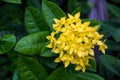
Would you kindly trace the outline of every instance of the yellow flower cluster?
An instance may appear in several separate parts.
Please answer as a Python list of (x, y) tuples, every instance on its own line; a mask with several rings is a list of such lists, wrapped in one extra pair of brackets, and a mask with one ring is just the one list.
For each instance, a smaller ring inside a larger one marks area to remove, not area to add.
[(55, 62), (60, 62), (62, 61), (66, 67), (70, 64), (74, 64), (76, 65), (75, 70), (82, 70), (84, 73), (86, 69), (86, 66), (90, 66), (89, 61), (90, 59), (94, 59), (94, 52), (93, 50), (95, 45), (98, 45), (101, 52), (105, 53), (105, 49), (108, 47), (104, 44), (105, 43), (99, 40), (104, 36), (97, 32), (98, 26), (91, 27), (89, 26), (90, 22), (86, 21), (88, 22), (81, 23), (81, 19), (78, 17), (80, 17), (80, 13), (78, 13), (73, 16), (69, 14), (68, 13), (68, 18), (64, 17), (63, 17), (59, 20), (54, 18), (55, 24), (52, 25), (54, 30), (49, 37), (48, 35), (47, 38), (50, 42), (51, 43), (47, 45), (48, 48), (52, 48), (52, 52), (55, 53), (59, 54), (59, 58), (58, 56), (55, 60)]

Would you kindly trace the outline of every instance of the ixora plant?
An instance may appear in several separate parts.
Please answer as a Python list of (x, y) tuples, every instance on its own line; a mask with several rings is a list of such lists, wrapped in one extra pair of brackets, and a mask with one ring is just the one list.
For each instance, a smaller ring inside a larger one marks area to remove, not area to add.
[[(8, 15), (12, 21), (11, 22), (7, 19), (6, 23), (11, 23), (4, 26), (10, 26), (8, 27), (12, 26), (16, 29), (9, 29), (9, 27), (5, 33), (4, 31), (5, 29), (0, 28), (1, 31), (0, 34), (0, 80), (55, 80), (102, 80), (106, 79), (110, 80), (110, 78), (105, 78), (112, 74), (111, 78), (113, 75), (113, 73), (118, 76), (120, 76), (120, 70), (118, 69), (120, 66), (120, 60), (119, 60), (112, 56), (108, 55), (106, 55), (110, 52), (112, 53), (114, 50), (119, 51), (119, 46), (117, 42), (118, 41), (120, 41), (119, 35), (118, 34), (120, 29), (118, 27), (114, 28), (112, 28), (105, 25), (107, 24), (111, 25), (115, 25), (117, 24), (112, 24), (108, 22), (101, 22), (94, 20), (86, 19), (82, 19), (80, 15), (83, 12), (79, 10), (79, 8), (75, 9), (73, 12), (65, 14), (65, 12), (61, 9), (54, 3), (50, 1), (43, 0), (41, 4), (33, 1), (35, 3), (33, 6), (32, 0), (26, 0), (26, 2), (28, 6), (25, 7), (25, 14), (23, 10), (23, 13), (19, 7), (21, 6), (11, 4), (7, 4), (7, 6), (11, 6), (12, 5), (12, 9), (14, 8), (17, 13), (14, 15), (13, 13)], [(2, 0), (2, 1), (14, 3), (21, 4), (21, 0)], [(2, 8), (3, 13), (5, 13), (4, 9), (8, 9), (5, 7)], [(115, 39), (117, 41), (116, 42), (111, 40), (111, 37)], [(110, 30), (112, 29), (114, 30), (112, 34)], [(5, 18), (4, 16), (5, 20), (1, 22), (5, 23), (6, 17)], [(12, 17), (12, 19), (11, 16), (17, 16), (15, 17), (17, 18)], [(21, 13), (17, 11), (17, 10), (21, 11)], [(21, 31), (19, 34), (19, 30)], [(34, 5), (39, 4), (36, 6)], [(23, 17), (24, 15), (24, 18), (20, 18)], [(102, 25), (103, 27), (100, 26)], [(113, 44), (115, 43), (116, 45)], [(113, 47), (115, 46), (116, 48)]]
[[(69, 18), (67, 20), (66, 17), (62, 17), (60, 20), (56, 19), (54, 19), (55, 23), (54, 25), (53, 23), (53, 28), (54, 30), (49, 37), (48, 35), (47, 38), (49, 41), (50, 39), (50, 44), (46, 46), (49, 48), (53, 48), (52, 51), (52, 52), (57, 53), (59, 53), (59, 57), (55, 59), (55, 62), (61, 62), (61, 60), (64, 64), (66, 68), (70, 63), (72, 64), (74, 64), (76, 65), (75, 70), (80, 70), (81, 68), (84, 73), (86, 69), (86, 66), (90, 66), (89, 61), (90, 59), (94, 59), (94, 50), (93, 50), (96, 44), (97, 45), (99, 46), (99, 50), (103, 52), (104, 53), (105, 53), (105, 49), (108, 47), (101, 41), (99, 40), (104, 36), (102, 35), (101, 35), (97, 32), (98, 26), (92, 27), (89, 26), (90, 22), (89, 21), (82, 23), (81, 24), (80, 13), (76, 13), (78, 14), (75, 14), (75, 16), (73, 16), (69, 14), (68, 13)], [(57, 36), (57, 39), (54, 37)], [(56, 35), (58, 34), (59, 36)]]

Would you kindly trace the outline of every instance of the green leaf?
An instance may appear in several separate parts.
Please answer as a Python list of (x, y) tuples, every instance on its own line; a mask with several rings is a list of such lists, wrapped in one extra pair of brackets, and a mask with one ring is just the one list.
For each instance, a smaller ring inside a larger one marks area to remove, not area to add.
[(103, 78), (95, 74), (86, 72), (85, 73), (81, 72), (76, 74), (75, 73), (76, 80), (105, 80)]
[(49, 50), (45, 51), (45, 52), (40, 54), (40, 56), (47, 57), (52, 57), (58, 55), (56, 54), (51, 52), (51, 50)]
[(120, 13), (119, 15), (120, 11), (120, 8), (112, 4), (107, 4), (108, 9), (110, 10), (112, 14), (116, 16), (118, 18), (120, 18)]
[[(105, 21), (102, 23), (102, 27), (101, 28), (107, 32), (111, 34), (113, 33), (115, 30), (116, 32), (116, 30), (118, 27), (118, 23), (110, 21)], [(112, 33), (111, 33), (111, 32), (112, 32)]]
[(81, 7), (79, 7), (75, 9), (72, 13), (72, 15), (74, 15), (79, 12), (81, 12)]
[(7, 54), (7, 56), (10, 62), (14, 63), (15, 62), (18, 60), (18, 55), (19, 53), (13, 50), (10, 50)]
[(47, 76), (47, 74), (45, 70), (42, 66), (43, 65), (40, 65), (37, 61), (30, 57), (26, 57), (21, 55), (19, 57), (18, 66), (17, 64), (18, 69), (18, 73), (20, 77), (21, 80), (45, 80), (45, 79)]
[(80, 3), (76, 0), (69, 0), (68, 3), (68, 11), (72, 12), (72, 11), (76, 9), (79, 4)]
[(16, 44), (15, 49), (17, 51), (23, 54), (27, 55), (31, 55), (40, 54), (41, 50), (43, 46), (47, 40), (46, 41), (46, 36), (50, 33), (46, 31), (42, 32), (41, 32), (29, 35), (25, 37), (24, 37)]
[(57, 54), (52, 53), (50, 49), (48, 48), (47, 47), (47, 46), (49, 42), (46, 42), (42, 48), (41, 51), (40, 56), (47, 57), (52, 57), (56, 55)]
[[(15, 18), (22, 19), (23, 21), (24, 17), (24, 11), (21, 7), (21, 5), (13, 4), (3, 4), (5, 5), (1, 7), (1, 13), (5, 16), (1, 16), (5, 18), (8, 20), (10, 20), (6, 18), (11, 17), (9, 18)], [(11, 21), (12, 20), (8, 21), (11, 22)], [(8, 17), (6, 17), (6, 16), (7, 16)], [(0, 19), (1, 19), (1, 18), (0, 17)], [(6, 24), (6, 23), (5, 22), (5, 24)]]
[(54, 69), (56, 68), (58, 63), (54, 62), (54, 59), (56, 58), (51, 57), (45, 58), (47, 57), (40, 57), (39, 60), (40, 63), (47, 66), (48, 67)]
[(96, 72), (96, 61), (94, 60), (90, 60), (89, 63), (91, 66), (88, 66), (87, 69), (89, 71)]
[(56, 18), (60, 19), (62, 17), (66, 16), (66, 15), (57, 5), (52, 2), (48, 1), (46, 1), (44, 2), (43, 0), (42, 5), (42, 11), (44, 15), (45, 19), (47, 23), (51, 29), (52, 30), (53, 30), (52, 26), (54, 22), (54, 20), (52, 19)]
[(101, 24), (102, 23), (96, 20), (90, 19), (82, 19), (82, 21), (83, 23), (87, 21), (91, 22), (90, 23), (90, 26), (94, 26), (93, 27), (97, 25), (99, 25), (100, 26), (99, 29), (101, 26), (100, 27)]
[(114, 73), (119, 76), (120, 76), (120, 60), (112, 56), (108, 55), (102, 55), (100, 58), (101, 63), (107, 68)]
[(11, 3), (21, 4), (22, 3), (21, 0), (1, 0), (3, 1)]
[(102, 29), (107, 32), (111, 35), (113, 36), (113, 37), (116, 41), (120, 41), (120, 35), (119, 37), (120, 29), (120, 24), (116, 22), (108, 21), (104, 21), (102, 25), (101, 26)]
[(0, 54), (3, 54), (7, 52), (13, 48), (16, 42), (16, 37), (14, 35), (6, 34), (8, 35), (4, 35), (3, 37), (0, 37)]
[(18, 60), (16, 60), (16, 61), (12, 63), (9, 67), (9, 71), (11, 71), (13, 73), (17, 67), (17, 64)]
[(41, 7), (40, 0), (26, 0), (27, 4), (27, 6), (37, 8), (35, 9), (41, 10)]
[(50, 68), (55, 69), (57, 67), (58, 63), (54, 62), (53, 58), (47, 58), (49, 59), (45, 59), (45, 65), (46, 65)]
[(29, 34), (36, 33), (36, 32), (45, 31), (48, 27), (48, 26), (45, 21), (43, 15), (36, 9), (32, 7), (28, 7), (27, 9), (26, 7), (25, 18), (25, 26)]
[(68, 80), (69, 77), (67, 72), (66, 69), (62, 68), (59, 68), (57, 69), (50, 74), (47, 79), (48, 80)]
[(113, 77), (116, 75), (108, 69), (100, 62), (98, 66), (98, 69), (100, 76), (104, 77), (106, 80), (111, 80), (112, 78), (115, 79)]
[(120, 41), (120, 28), (118, 29), (113, 33), (113, 37), (116, 41)]
[(119, 51), (120, 49), (120, 42), (110, 41), (112, 40), (107, 40), (106, 43), (108, 47), (109, 50)]
[(0, 66), (9, 62), (9, 60), (6, 56), (2, 55), (0, 57)]

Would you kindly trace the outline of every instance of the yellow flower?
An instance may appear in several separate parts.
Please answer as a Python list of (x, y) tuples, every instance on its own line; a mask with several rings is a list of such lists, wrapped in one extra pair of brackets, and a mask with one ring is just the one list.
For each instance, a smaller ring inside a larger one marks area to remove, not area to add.
[(50, 40), (50, 44), (46, 46), (49, 48), (53, 48), (56, 40), (54, 37), (55, 36), (55, 32), (53, 32), (52, 31), (51, 36), (47, 36), (47, 39)]
[[(52, 48), (52, 52), (55, 53), (59, 54), (59, 55), (55, 60), (55, 62), (63, 62), (66, 68), (70, 64), (74, 64), (76, 65), (75, 70), (82, 70), (84, 73), (86, 69), (86, 66), (90, 66), (89, 61), (90, 59), (94, 59), (94, 52), (93, 50), (95, 45), (97, 45), (99, 46), (99, 50), (103, 53), (105, 53), (105, 49), (107, 49), (107, 46), (101, 40), (101, 39), (103, 36), (103, 35), (98, 33), (97, 30), (100, 27), (98, 26), (91, 27), (89, 26), (90, 22), (89, 21), (82, 23), (81, 24), (80, 13), (78, 13), (73, 16), (69, 14), (68, 13), (68, 18), (64, 17), (63, 16), (60, 20), (58, 19), (54, 19), (55, 23), (53, 24), (53, 28), (54, 30), (49, 37), (48, 35), (47, 38), (50, 42), (47, 47), (50, 48)], [(56, 35), (57, 37), (54, 36)]]

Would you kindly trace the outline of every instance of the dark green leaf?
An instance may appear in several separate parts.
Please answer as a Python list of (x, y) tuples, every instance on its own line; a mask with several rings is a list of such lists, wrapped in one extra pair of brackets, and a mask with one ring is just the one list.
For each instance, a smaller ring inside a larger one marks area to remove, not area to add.
[(103, 78), (95, 74), (86, 72), (85, 73), (81, 72), (79, 74), (75, 74), (76, 78), (76, 80), (105, 80)]
[(49, 60), (44, 59), (46, 60), (45, 63), (49, 68), (55, 69), (57, 66), (59, 64), (53, 61), (55, 60), (51, 59), (47, 59)]
[(88, 65), (87, 70), (90, 71), (96, 72), (96, 61), (94, 60), (90, 60), (89, 63), (91, 66), (89, 66)]
[(18, 58), (18, 55), (19, 53), (13, 50), (12, 50), (7, 53), (7, 54), (9, 61), (14, 62), (16, 62)]
[(88, 15), (90, 12), (92, 8), (92, 4), (88, 2), (87, 2), (84, 0), (82, 0), (80, 4), (81, 8), (81, 18), (83, 18), (84, 19), (87, 15), (88, 17)]
[(120, 49), (120, 43), (118, 42), (113, 41), (109, 40), (107, 40), (106, 43), (108, 47), (109, 50), (119, 51)]
[[(100, 62), (98, 66), (98, 71), (99, 75), (103, 77), (107, 80), (111, 80), (113, 77), (114, 76), (116, 75), (108, 69)], [(113, 78), (113, 80), (114, 80), (114, 79)]]
[(69, 0), (68, 3), (68, 9), (71, 13), (72, 12), (76, 9), (79, 4), (80, 3), (76, 0)]
[(30, 34), (35, 33), (41, 31), (45, 31), (48, 27), (48, 26), (45, 21), (43, 15), (36, 9), (32, 7), (28, 7), (26, 10), (25, 17), (25, 26), (29, 34), (30, 32)]
[(51, 52), (51, 50), (49, 50), (45, 51), (45, 52), (40, 54), (40, 56), (47, 57), (52, 57), (56, 55), (58, 54), (56, 54)]
[(120, 29), (120, 24), (115, 22), (109, 21), (104, 21), (102, 25), (101, 26), (102, 29), (107, 32), (111, 35), (113, 36), (113, 37), (116, 41), (120, 41), (120, 35), (119, 37)]
[(27, 55), (31, 55), (40, 54), (41, 50), (43, 46), (47, 40), (46, 41), (46, 37), (49, 33), (46, 31), (42, 32), (41, 32), (26, 36), (27, 37), (23, 37), (17, 44), (16, 43), (15, 50), (23, 54)]
[(43, 65), (41, 65), (36, 61), (32, 58), (28, 57), (27, 57), (20, 55), (18, 63), (17, 67), (18, 65), (18, 73), (20, 77), (21, 80), (45, 80), (47, 76), (47, 74), (45, 70), (42, 66)]
[[(6, 4), (2, 7), (1, 8), (1, 12), (4, 16), (5, 17), (6, 16), (12, 18), (24, 19), (24, 14), (23, 10), (20, 5), (14, 4)], [(9, 22), (11, 21), (9, 20), (8, 18)]]
[(58, 18), (58, 19), (62, 17), (66, 16), (64, 12), (55, 4), (52, 2), (46, 1), (45, 3), (43, 0), (42, 5), (42, 11), (46, 20), (47, 23), (51, 29), (52, 30), (53, 29), (52, 26), (54, 22), (53, 18), (54, 20), (54, 18)]
[(81, 11), (81, 7), (79, 7), (75, 9), (72, 13), (72, 15), (74, 15), (79, 12)]
[(52, 53), (50, 49), (45, 46), (47, 46), (49, 42), (46, 42), (42, 48), (41, 51), (40, 56), (47, 57), (52, 57), (56, 55), (57, 54)]
[(4, 64), (8, 63), (9, 59), (6, 57), (1, 55), (0, 58), (0, 66)]
[(54, 59), (56, 58), (51, 57), (53, 58), (49, 57), (48, 58), (44, 57), (40, 57), (39, 60), (41, 64), (45, 65), (50, 68), (55, 69), (56, 68), (58, 63), (54, 62)]
[[(113, 22), (109, 21), (104, 21), (101, 26), (103, 26), (101, 28), (111, 34), (113, 33), (115, 30), (116, 32), (116, 30), (118, 27), (118, 23)], [(112, 33), (111, 33), (111, 32), (112, 32)]]
[(120, 28), (118, 29), (113, 33), (113, 37), (116, 41), (120, 41)]
[(13, 48), (16, 42), (16, 37), (13, 35), (7, 34), (9, 35), (5, 35), (2, 37), (0, 37), (0, 54), (3, 54), (7, 52)]
[(50, 74), (47, 79), (48, 80), (68, 80), (68, 76), (69, 77), (67, 72), (66, 69), (62, 68), (59, 68), (57, 69)]
[(110, 10), (112, 14), (116, 16), (118, 18), (120, 18), (120, 13), (119, 15), (120, 11), (120, 8), (112, 4), (107, 4), (108, 9)]
[(26, 0), (27, 4), (27, 6), (37, 8), (35, 9), (41, 10), (40, 0)]
[(117, 75), (120, 76), (120, 60), (112, 56), (108, 55), (102, 55), (100, 58), (101, 63), (107, 68)]
[(11, 3), (21, 4), (21, 0), (1, 0), (3, 1)]
[(102, 23), (96, 20), (88, 19), (83, 19), (82, 21), (83, 23), (87, 21), (91, 22), (90, 23), (90, 26), (102, 25), (100, 24)]
[(9, 67), (9, 71), (11, 71), (13, 73), (17, 67), (17, 64), (18, 60), (16, 60), (16, 61), (12, 63)]

